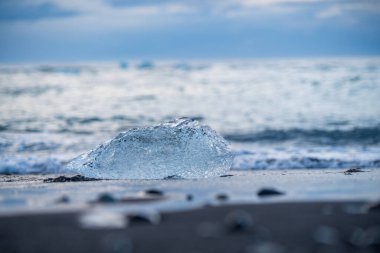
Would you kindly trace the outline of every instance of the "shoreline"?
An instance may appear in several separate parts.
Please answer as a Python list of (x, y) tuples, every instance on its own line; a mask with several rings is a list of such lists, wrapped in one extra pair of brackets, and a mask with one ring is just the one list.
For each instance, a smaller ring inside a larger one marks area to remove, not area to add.
[[(91, 208), (102, 195), (109, 195), (113, 200), (115, 208), (123, 212), (144, 208), (149, 208), (162, 212), (187, 210), (201, 207), (206, 205), (243, 204), (289, 202), (340, 201), (362, 201), (375, 202), (380, 200), (380, 169), (367, 169), (362, 172), (345, 173), (346, 170), (337, 169), (329, 170), (324, 169), (302, 170), (289, 170), (230, 171), (231, 176), (202, 179), (133, 180), (107, 180), (76, 182), (51, 182), (46, 179), (58, 177), (62, 175), (0, 175), (0, 216), (9, 213), (19, 213), (58, 212), (62, 210), (79, 210)], [(277, 191), (282, 194), (265, 194), (261, 197), (259, 192), (267, 189)], [(150, 190), (160, 191), (161, 196), (146, 194)]]

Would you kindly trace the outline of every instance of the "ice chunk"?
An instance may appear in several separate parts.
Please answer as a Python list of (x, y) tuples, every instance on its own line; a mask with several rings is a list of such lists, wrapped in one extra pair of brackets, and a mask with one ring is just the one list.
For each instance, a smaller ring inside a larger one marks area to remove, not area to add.
[(209, 127), (200, 125), (197, 121), (185, 118), (181, 118), (173, 121), (150, 127), (137, 128), (121, 133), (113, 139), (99, 146), (94, 150), (76, 158), (68, 164), (67, 168), (72, 171), (88, 177), (110, 179), (162, 179), (166, 177), (175, 176), (186, 178), (204, 178), (222, 175), (226, 173), (230, 168), (232, 163), (233, 157), (229, 150), (228, 145), (224, 139)]

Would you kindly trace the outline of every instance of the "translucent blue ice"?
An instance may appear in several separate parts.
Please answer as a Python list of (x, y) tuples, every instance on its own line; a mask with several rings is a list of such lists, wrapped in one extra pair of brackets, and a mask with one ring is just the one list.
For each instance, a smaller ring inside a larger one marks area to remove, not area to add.
[(160, 179), (171, 176), (176, 176), (186, 178), (205, 178), (217, 176), (227, 172), (230, 168), (232, 163), (233, 157), (229, 150), (227, 142), (219, 135), (209, 127), (200, 125), (197, 121), (185, 118), (176, 120), (151, 127), (135, 128), (120, 134), (111, 140), (99, 146), (94, 150), (88, 153), (78, 157), (68, 164), (67, 168), (71, 171), (88, 177), (110, 179)]

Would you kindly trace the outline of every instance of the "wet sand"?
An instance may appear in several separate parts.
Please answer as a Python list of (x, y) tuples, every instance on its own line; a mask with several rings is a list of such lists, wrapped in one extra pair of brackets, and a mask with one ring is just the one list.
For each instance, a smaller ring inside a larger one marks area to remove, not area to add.
[(86, 228), (79, 222), (81, 216), (80, 212), (46, 214), (20, 215), (0, 218), (0, 248), (2, 252), (146, 252), (266, 252), (270, 253), (291, 252), (380, 252), (380, 210), (369, 210), (367, 204), (362, 202), (307, 202), (305, 203), (285, 203), (238, 205), (211, 207), (205, 207), (197, 210), (162, 214), (160, 222), (153, 224), (140, 217), (130, 217), (128, 225), (115, 228)]
[(256, 252), (260, 253), (309, 252), (380, 252), (380, 216), (379, 207), (370, 209), (369, 206), (379, 202), (380, 192), (380, 170), (372, 169), (361, 172), (338, 170), (243, 171), (231, 171), (230, 175), (210, 179), (188, 180), (175, 179), (157, 180), (112, 180), (84, 181), (79, 176), (47, 175), (4, 175), (0, 177), (0, 252), (194, 252)]
[[(114, 207), (125, 212), (131, 210), (145, 208), (153, 209), (160, 212), (189, 210), (199, 208), (206, 205), (270, 203), (275, 202), (331, 201), (378, 201), (380, 197), (380, 169), (366, 169), (362, 172), (345, 173), (347, 170), (314, 170), (272, 170), (250, 171), (232, 171), (227, 176), (205, 179), (193, 179), (185, 180), (177, 179), (155, 180), (115, 180), (79, 181), (78, 177), (72, 176), (72, 180), (55, 180), (59, 182), (50, 182), (49, 178), (55, 178), (62, 179), (61, 175), (0, 175), (0, 216), (12, 213), (32, 213), (70, 211), (86, 209), (99, 199), (103, 194), (110, 194), (120, 205)], [(150, 198), (145, 192), (149, 190), (160, 190), (164, 196), (159, 196), (161, 201), (145, 201), (141, 203), (135, 200)], [(267, 190), (273, 190), (282, 193), (265, 197)]]

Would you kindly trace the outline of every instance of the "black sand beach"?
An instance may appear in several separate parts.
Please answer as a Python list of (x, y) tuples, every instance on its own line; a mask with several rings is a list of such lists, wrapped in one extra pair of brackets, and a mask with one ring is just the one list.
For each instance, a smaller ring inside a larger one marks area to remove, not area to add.
[(211, 207), (205, 207), (197, 210), (162, 214), (161, 220), (159, 224), (154, 225), (139, 217), (132, 217), (128, 226), (120, 228), (95, 229), (83, 228), (78, 221), (80, 216), (79, 212), (67, 213), (19, 215), (0, 218), (0, 247), (3, 252), (156, 252), (266, 252), (270, 253), (291, 252), (380, 252), (380, 211), (375, 208), (369, 209), (367, 203), (359, 202), (305, 202), (303, 203), (289, 203), (238, 205)]
[(0, 252), (185, 252), (252, 252), (265, 253), (352, 252), (380, 252), (380, 215), (378, 203), (380, 169), (367, 169), (362, 172), (349, 172), (345, 170), (231, 171), (231, 175), (209, 179), (185, 180), (181, 179), (147, 180), (91, 180), (83, 177), (66, 175), (9, 175), (0, 177)]

